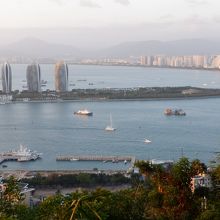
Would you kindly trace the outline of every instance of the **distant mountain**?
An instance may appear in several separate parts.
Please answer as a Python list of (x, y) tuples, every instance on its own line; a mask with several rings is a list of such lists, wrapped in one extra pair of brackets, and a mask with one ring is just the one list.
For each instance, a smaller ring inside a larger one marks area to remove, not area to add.
[(94, 58), (111, 57), (120, 58), (132, 56), (151, 55), (195, 55), (193, 54), (209, 55), (220, 54), (220, 42), (210, 40), (202, 39), (193, 39), (170, 41), (141, 41), (127, 42), (119, 44), (115, 46), (100, 50), (82, 50), (79, 48), (70, 45), (54, 44), (34, 38), (24, 38), (24, 39), (0, 48), (0, 56), (6, 57), (15, 56), (22, 56), (32, 58), (53, 58), (57, 59), (74, 58)]
[(171, 55), (182, 55), (205, 54), (203, 55), (212, 54), (220, 54), (220, 42), (203, 39), (188, 39), (186, 40), (166, 41), (148, 41), (126, 42), (100, 51), (99, 55), (103, 56), (112, 57), (117, 57), (115, 56), (122, 57), (132, 56), (149, 55), (156, 55), (160, 54)]
[(57, 58), (62, 57), (62, 58), (79, 56), (80, 57), (82, 52), (77, 48), (72, 46), (67, 45), (55, 44), (51, 44), (36, 38), (25, 38), (21, 40), (3, 47), (2, 47), (0, 51), (1, 55), (5, 54), (6, 55), (17, 56), (21, 56), (39, 58), (43, 58), (47, 57), (52, 58)]

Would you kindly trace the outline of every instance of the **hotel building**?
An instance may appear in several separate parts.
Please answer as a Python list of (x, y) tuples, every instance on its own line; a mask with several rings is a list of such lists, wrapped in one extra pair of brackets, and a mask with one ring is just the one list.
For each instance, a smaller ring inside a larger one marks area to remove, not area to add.
[(64, 92), (68, 91), (68, 67), (66, 63), (65, 65), (65, 63), (61, 61), (61, 62), (56, 63), (55, 68), (55, 90), (58, 92)]
[(12, 89), (12, 73), (10, 64), (6, 62), (6, 63), (3, 64), (2, 69), (2, 89), (3, 93), (11, 93)]
[(35, 64), (35, 63), (27, 66), (26, 75), (27, 85), (28, 91), (33, 92), (41, 92), (41, 73), (39, 64)]

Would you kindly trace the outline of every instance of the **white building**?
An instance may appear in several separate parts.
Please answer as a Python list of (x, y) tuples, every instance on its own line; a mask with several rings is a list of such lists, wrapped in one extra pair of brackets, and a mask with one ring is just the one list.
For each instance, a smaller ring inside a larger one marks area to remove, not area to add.
[(196, 191), (194, 190), (200, 187), (204, 187), (211, 188), (212, 186), (211, 179), (210, 175), (206, 174), (201, 174), (194, 176), (191, 180), (191, 188), (192, 192)]

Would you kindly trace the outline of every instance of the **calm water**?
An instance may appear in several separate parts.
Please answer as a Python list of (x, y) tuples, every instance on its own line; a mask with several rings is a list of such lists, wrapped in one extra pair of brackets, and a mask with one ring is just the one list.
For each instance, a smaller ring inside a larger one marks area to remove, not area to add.
[[(32, 103), (0, 105), (0, 151), (4, 151), (16, 148), (20, 142), (27, 145), (33, 149), (43, 153), (42, 160), (24, 163), (12, 162), (8, 162), (8, 168), (13, 169), (17, 168), (22, 169), (91, 169), (95, 167), (104, 169), (111, 168), (127, 168), (124, 164), (120, 164), (89, 162), (56, 162), (55, 158), (57, 155), (82, 154), (115, 155), (134, 155), (141, 159), (176, 159), (180, 157), (182, 149), (185, 156), (192, 158), (198, 158), (206, 162), (213, 157), (215, 151), (220, 151), (220, 138), (219, 131), (220, 119), (219, 115), (220, 103), (220, 98), (214, 98), (210, 99), (184, 100), (149, 101), (99, 102), (74, 102), (52, 103)], [(187, 116), (183, 117), (167, 117), (163, 115), (163, 109), (167, 107), (181, 107), (187, 112)], [(81, 117), (73, 115), (73, 111), (80, 109), (85, 106), (94, 112), (94, 117)], [(108, 124), (110, 111), (112, 113), (113, 123), (117, 130), (112, 133), (105, 132), (104, 128)], [(143, 143), (145, 137), (153, 142), (149, 144)]]
[[(103, 66), (69, 65), (69, 80), (70, 84), (75, 84), (75, 86), (69, 86), (69, 90), (76, 88), (122, 88), (137, 87), (142, 86), (142, 87), (165, 86), (195, 86), (199, 87), (220, 88), (220, 71), (211, 71), (191, 70), (165, 69), (151, 68), (131, 67), (109, 66)], [(26, 79), (26, 69), (27, 65), (12, 65), (13, 81), (13, 90), (17, 89), (22, 91), (22, 86), (27, 84), (21, 81)], [(44, 90), (49, 89), (54, 90), (54, 65), (50, 64), (41, 64), (42, 79), (49, 81), (46, 87), (41, 88)]]
[[(39, 103), (23, 103), (0, 105), (0, 152), (18, 148), (19, 143), (27, 145), (32, 149), (43, 153), (41, 160), (23, 163), (13, 162), (7, 162), (8, 169), (92, 169), (96, 167), (102, 169), (123, 169), (129, 167), (121, 163), (115, 164), (111, 163), (83, 162), (56, 162), (55, 158), (59, 155), (81, 154), (108, 155), (133, 155), (140, 159), (178, 159), (183, 151), (184, 155), (190, 158), (198, 158), (205, 162), (213, 158), (215, 152), (220, 150), (220, 119), (219, 115), (220, 107), (220, 98), (212, 98), (208, 99), (186, 100), (140, 101), (85, 102)], [(215, 87), (220, 88), (220, 72), (164, 69), (92, 66), (71, 66), (70, 67), (70, 83), (75, 83), (77, 88), (129, 87), (142, 86), (181, 86), (188, 85), (204, 87)], [(24, 83), (26, 65), (13, 65), (13, 89), (20, 89)], [(41, 65), (43, 78), (49, 82), (47, 88), (53, 89), (53, 65)], [(162, 114), (166, 107), (177, 108), (183, 108), (188, 114), (184, 117), (167, 117)], [(93, 117), (80, 117), (72, 114), (73, 112), (85, 107), (94, 112)], [(109, 113), (112, 114), (114, 127), (118, 129), (112, 133), (105, 132), (104, 128), (109, 122)], [(153, 142), (149, 144), (143, 143), (145, 138), (149, 139)], [(93, 87), (87, 84), (94, 83)]]

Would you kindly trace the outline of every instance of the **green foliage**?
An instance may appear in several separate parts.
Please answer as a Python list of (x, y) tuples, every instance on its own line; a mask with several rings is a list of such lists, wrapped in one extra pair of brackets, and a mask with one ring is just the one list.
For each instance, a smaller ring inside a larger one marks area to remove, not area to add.
[(29, 179), (23, 179), (23, 181), (34, 187), (41, 188), (50, 187), (55, 187), (59, 186), (64, 187), (84, 187), (101, 186), (105, 186), (126, 184), (129, 183), (130, 179), (126, 178), (124, 175), (120, 174), (109, 175), (103, 174), (94, 174), (84, 173), (80, 173), (78, 174), (73, 174), (59, 175), (53, 174), (47, 177), (40, 176), (39, 174), (34, 177), (35, 178)]
[(16, 215), (17, 209), (19, 205), (19, 204), (23, 199), (23, 198), (20, 192), (16, 179), (12, 176), (10, 176), (8, 180), (5, 184), (5, 189), (2, 193), (1, 191), (0, 209), (0, 216), (2, 215), (8, 217), (12, 217)]
[[(2, 195), (0, 202), (0, 220), (90, 220), (212, 220), (216, 220), (220, 219), (220, 190), (218, 186), (220, 178), (220, 168), (216, 167), (212, 172), (212, 176), (215, 183), (212, 191), (202, 187), (197, 189), (192, 193), (190, 186), (191, 177), (201, 171), (205, 168), (200, 161), (196, 160), (191, 162), (186, 158), (182, 158), (177, 162), (168, 170), (164, 169), (160, 166), (151, 164), (149, 162), (141, 161), (136, 164), (144, 174), (145, 178), (145, 182), (139, 181), (140, 177), (136, 174), (131, 178), (135, 183), (132, 187), (124, 190), (113, 192), (101, 189), (97, 189), (93, 191), (77, 191), (65, 196), (59, 193), (48, 198), (35, 207), (29, 208), (21, 204), (22, 199), (16, 180), (11, 177), (7, 182), (7, 189)], [(51, 175), (48, 179), (37, 175), (34, 179), (35, 183), (43, 184), (54, 183), (56, 179), (58, 187), (64, 181), (69, 182), (66, 184), (82, 184), (91, 186), (98, 183), (106, 183), (111, 177), (111, 184), (117, 184), (124, 181), (123, 176), (119, 174), (114, 176), (89, 174), (82, 174), (78, 175), (71, 175), (63, 177), (56, 175)]]

